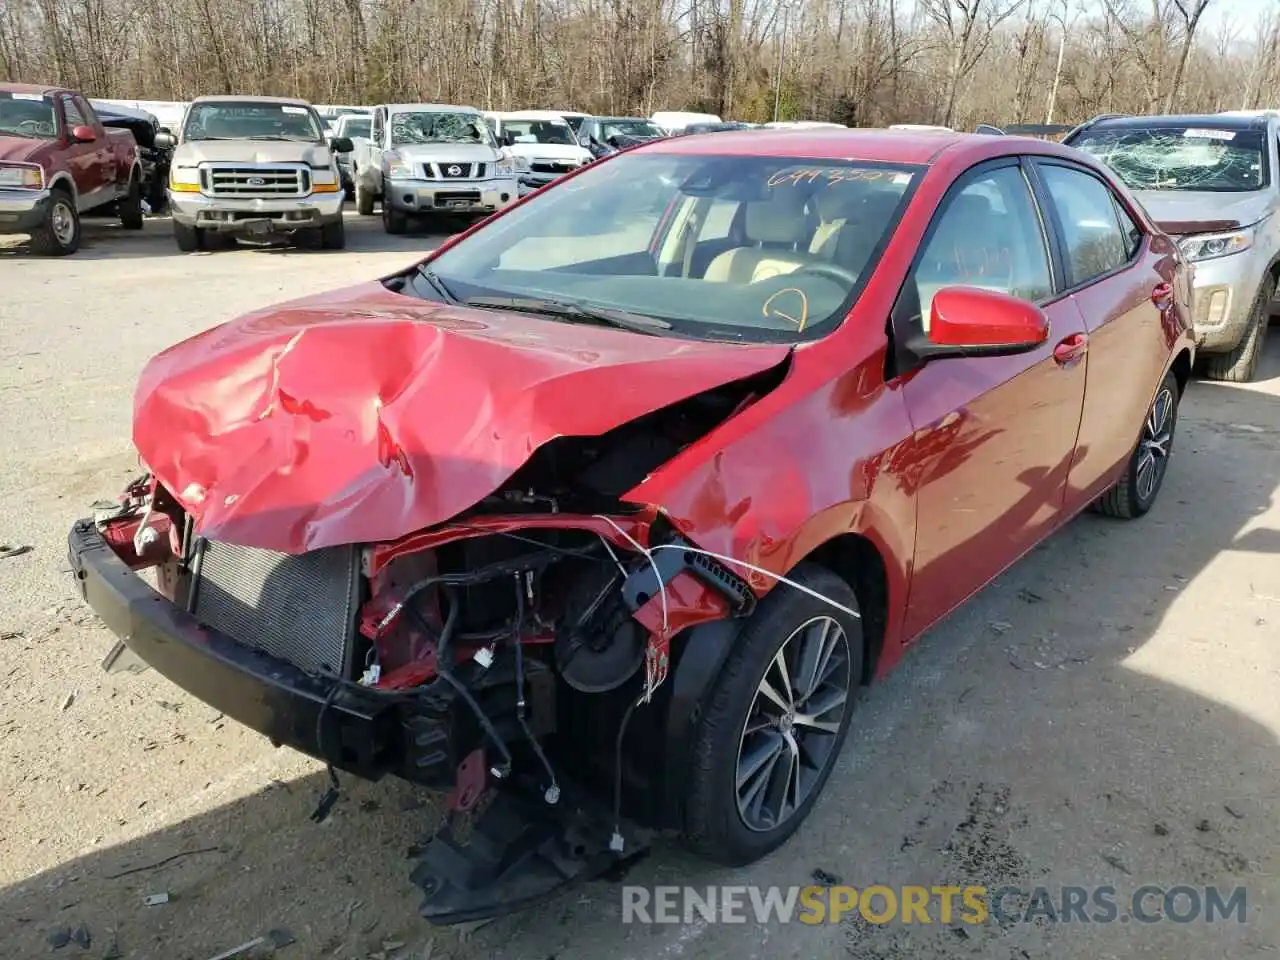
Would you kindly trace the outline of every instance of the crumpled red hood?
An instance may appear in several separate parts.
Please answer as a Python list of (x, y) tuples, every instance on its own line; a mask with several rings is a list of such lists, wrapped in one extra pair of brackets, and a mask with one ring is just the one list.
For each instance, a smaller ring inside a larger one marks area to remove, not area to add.
[(135, 396), (133, 441), (143, 460), (195, 519), (198, 533), (214, 539), (294, 553), (338, 544), (387, 541), (450, 519), (500, 487), (539, 447), (557, 436), (593, 436), (714, 386), (766, 370), (786, 358), (785, 346), (704, 343), (417, 301), (371, 283), (252, 313), (178, 344), (155, 357), (143, 371)]

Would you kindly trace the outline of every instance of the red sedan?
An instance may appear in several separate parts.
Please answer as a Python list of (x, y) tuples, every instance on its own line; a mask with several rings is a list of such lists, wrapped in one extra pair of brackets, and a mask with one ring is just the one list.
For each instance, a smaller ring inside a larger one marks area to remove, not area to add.
[[(928, 133), (820, 131), (712, 135), (655, 142), (581, 169), (389, 278), (250, 314), (168, 349), (147, 366), (136, 393), (134, 440), (147, 470), (113, 509), (72, 527), (70, 557), (86, 599), (121, 638), (108, 665), (141, 659), (229, 716), (328, 763), (334, 787), (316, 811), (322, 818), (337, 795), (338, 770), (373, 779), (388, 773), (449, 792), (451, 815), (415, 872), (430, 920), (467, 920), (525, 905), (644, 847), (656, 830), (677, 831), (696, 851), (725, 864), (750, 863), (784, 842), (812, 810), (847, 735), (858, 687), (885, 673), (927, 628), (1084, 508), (1133, 519), (1152, 508), (1169, 464), (1179, 399), (1193, 363), (1187, 270), (1176, 248), (1102, 166), (1077, 151), (1036, 140)], [(158, 566), (159, 597), (135, 572)]]

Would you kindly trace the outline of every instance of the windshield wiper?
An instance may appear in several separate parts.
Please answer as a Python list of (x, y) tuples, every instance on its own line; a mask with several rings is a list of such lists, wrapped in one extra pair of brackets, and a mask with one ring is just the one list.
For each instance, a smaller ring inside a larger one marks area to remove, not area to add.
[(440, 277), (426, 265), (418, 267), (418, 274), (439, 294), (448, 302), (453, 303), (460, 302)]
[(512, 310), (518, 312), (581, 320), (650, 335), (660, 335), (655, 331), (672, 329), (672, 325), (667, 321), (654, 317), (622, 310), (589, 306), (576, 302), (537, 298), (505, 297), (475, 297), (465, 301), (466, 306)]

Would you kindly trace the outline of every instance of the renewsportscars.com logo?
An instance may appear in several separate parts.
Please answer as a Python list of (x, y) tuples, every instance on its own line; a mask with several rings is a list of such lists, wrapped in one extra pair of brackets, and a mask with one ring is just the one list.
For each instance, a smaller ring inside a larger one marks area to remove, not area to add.
[(1244, 886), (1225, 891), (1217, 887), (1163, 886), (1147, 884), (1122, 895), (1112, 886), (1013, 887), (957, 886), (823, 886), (761, 887), (757, 886), (659, 887), (622, 886), (622, 919), (624, 923), (779, 923), (832, 924), (857, 917), (876, 925), (895, 921), (905, 924), (982, 924), (993, 921), (1003, 926), (1021, 923), (1186, 923), (1246, 922), (1247, 894)]

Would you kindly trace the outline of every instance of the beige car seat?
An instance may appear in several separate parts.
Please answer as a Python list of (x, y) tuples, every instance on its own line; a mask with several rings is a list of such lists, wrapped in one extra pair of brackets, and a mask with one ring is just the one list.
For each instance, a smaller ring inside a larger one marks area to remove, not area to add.
[(846, 218), (836, 223), (825, 240), (820, 253), (824, 258), (857, 275), (863, 272), (877, 244), (884, 235), (901, 199), (901, 194), (889, 191), (875, 191), (864, 195), (853, 205)]
[(750, 245), (731, 249), (716, 256), (707, 267), (703, 278), (708, 281), (745, 284), (791, 273), (803, 266), (822, 261), (819, 257), (799, 247), (808, 239), (809, 225), (802, 197), (798, 191), (780, 186), (765, 200), (745, 203), (744, 234)]

